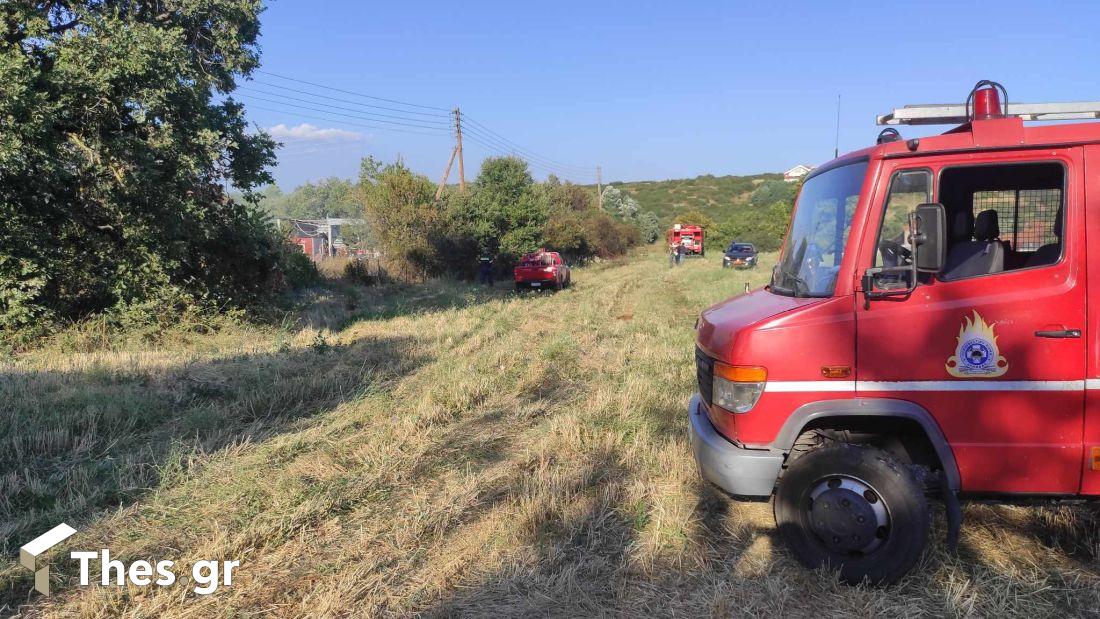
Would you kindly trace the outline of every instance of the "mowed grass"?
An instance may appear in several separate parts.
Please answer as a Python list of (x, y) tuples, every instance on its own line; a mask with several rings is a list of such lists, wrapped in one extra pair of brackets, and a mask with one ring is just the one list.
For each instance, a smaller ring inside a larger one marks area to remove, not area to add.
[[(693, 323), (702, 307), (764, 283), (769, 270), (723, 271), (717, 254), (671, 270), (660, 248), (640, 251), (625, 260), (576, 270), (571, 290), (523, 295), (444, 282), (403, 289), (346, 289), (303, 298), (303, 309), (280, 327), (216, 325), (205, 334), (180, 334), (152, 345), (125, 341), (104, 348), (80, 333), (19, 357), (0, 371), (0, 524), (5, 546), (0, 602), (11, 612), (48, 616), (452, 616), (744, 615), (799, 616), (1087, 615), (1100, 611), (1100, 566), (1096, 510), (1088, 506), (1045, 508), (967, 506), (959, 553), (945, 552), (941, 517), (930, 549), (914, 574), (892, 589), (843, 586), (827, 571), (810, 572), (796, 565), (775, 536), (769, 504), (734, 502), (697, 479), (686, 433), (686, 402), (694, 390)], [(124, 561), (173, 559), (182, 580), (172, 587), (77, 587), (69, 550), (105, 548)], [(81, 531), (54, 552), (54, 596), (33, 595), (31, 573), (15, 564), (18, 546), (64, 519)], [(187, 576), (193, 561), (239, 559), (233, 585), (206, 597), (191, 593)]]

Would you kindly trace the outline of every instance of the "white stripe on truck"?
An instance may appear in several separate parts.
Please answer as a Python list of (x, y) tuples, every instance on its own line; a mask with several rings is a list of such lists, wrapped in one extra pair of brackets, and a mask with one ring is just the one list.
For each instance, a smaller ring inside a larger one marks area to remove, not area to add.
[(950, 391), (954, 392), (973, 391), (1074, 391), (1088, 389), (1100, 389), (1100, 379), (1047, 381), (1006, 380), (896, 381), (767, 381), (764, 392), (775, 393), (829, 392), (879, 392)]

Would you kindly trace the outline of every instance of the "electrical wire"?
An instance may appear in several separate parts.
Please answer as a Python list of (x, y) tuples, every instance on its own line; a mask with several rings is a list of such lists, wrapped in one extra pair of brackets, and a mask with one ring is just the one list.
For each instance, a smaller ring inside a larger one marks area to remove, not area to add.
[(245, 84), (257, 83), (261, 85), (299, 94), (303, 94), (331, 101), (336, 101), (344, 103), (349, 103), (360, 107), (390, 111), (434, 118), (440, 118), (453, 119), (453, 112), (426, 112), (415, 110), (408, 110), (365, 103), (348, 99), (340, 98), (325, 94), (320, 94), (306, 90), (299, 89), (267, 81), (253, 79)]
[(587, 170), (587, 167), (563, 163), (541, 155), (524, 147), (494, 131), (463, 112), (461, 115), (467, 122), (467, 126), (472, 125), (498, 139), (498, 140), (510, 145), (518, 151), (526, 153), (537, 158), (543, 159), (549, 162), (564, 168), (574, 168), (580, 170)]
[(250, 105), (250, 109), (256, 109), (284, 114), (289, 114), (304, 118), (308, 118), (341, 124), (348, 126), (412, 134), (438, 136), (442, 134), (438, 131), (418, 131), (393, 127), (381, 126), (352, 122), (340, 119), (336, 119), (292, 111), (270, 108), (257, 105)]
[[(328, 91), (404, 107), (388, 107), (336, 97), (275, 82), (254, 79), (250, 81), (264, 86), (311, 97), (306, 99), (253, 87), (247, 83), (239, 87), (241, 97), (325, 115), (321, 116), (251, 105), (254, 109), (285, 113), (358, 127), (422, 135), (437, 135), (450, 132), (451, 112), (445, 108), (382, 97), (334, 87), (257, 68), (255, 73)], [(464, 113), (460, 113), (464, 137), (493, 153), (511, 154), (525, 160), (531, 167), (568, 178), (579, 178), (588, 181), (594, 180), (592, 168), (561, 162), (525, 147), (499, 133)], [(330, 116), (336, 116), (392, 126), (384, 126), (334, 119)], [(319, 149), (314, 151), (283, 152), (284, 157), (325, 151)], [(331, 102), (345, 103), (355, 107), (336, 106)], [(385, 114), (373, 110), (381, 110), (398, 114)], [(253, 93), (280, 98), (270, 99)]]
[(476, 136), (464, 133), (464, 138), (468, 138), (472, 142), (484, 148), (490, 153), (510, 155), (518, 157), (528, 163), (531, 167), (569, 179), (577, 179), (587, 181), (594, 181), (594, 175), (591, 173), (580, 173), (573, 171), (548, 166), (540, 162), (535, 161), (509, 150), (502, 149), (497, 145), (491, 144), (484, 141)]
[(568, 178), (578, 178), (588, 180), (594, 180), (594, 173), (586, 171), (582, 172), (573, 170), (569, 170), (547, 164), (516, 152), (512, 149), (505, 149), (496, 144), (486, 142), (475, 134), (464, 133), (464, 137), (470, 141), (483, 147), (491, 153), (509, 155), (517, 157), (527, 162), (531, 167), (535, 168)]
[(256, 69), (255, 72), (260, 73), (281, 79), (296, 82), (345, 94), (400, 105), (411, 107), (449, 112), (446, 108), (424, 105), (386, 98), (340, 89), (309, 81), (291, 77), (260, 69)]
[(244, 96), (250, 98), (269, 103), (337, 116), (341, 116), (361, 120), (365, 120), (370, 122), (390, 124), (391, 125), (423, 129), (448, 131), (447, 127), (442, 127), (426, 124), (394, 121), (392, 120), (376, 119), (356, 114), (351, 114), (320, 109), (312, 107), (289, 103), (276, 99), (272, 99), (244, 93)]
[(495, 145), (501, 151), (514, 154), (528, 160), (540, 162), (547, 167), (578, 174), (591, 174), (591, 169), (586, 167), (576, 166), (565, 166), (542, 156), (534, 154), (530, 152), (520, 150), (477, 131), (472, 131), (464, 127), (464, 135), (479, 137), (483, 140)]
[(251, 93), (254, 92), (265, 95), (277, 97), (287, 100), (300, 102), (340, 110), (356, 112), (363, 115), (382, 118), (389, 118), (419, 123), (437, 125), (448, 127), (452, 126), (453, 122), (449, 120), (442, 120), (415, 118), (393, 114), (388, 114), (366, 111), (360, 108), (339, 106), (328, 103), (295, 97), (288, 96), (284, 94), (250, 87), (241, 87), (248, 92), (239, 93), (241, 89), (238, 89), (239, 94), (246, 96), (258, 96)]

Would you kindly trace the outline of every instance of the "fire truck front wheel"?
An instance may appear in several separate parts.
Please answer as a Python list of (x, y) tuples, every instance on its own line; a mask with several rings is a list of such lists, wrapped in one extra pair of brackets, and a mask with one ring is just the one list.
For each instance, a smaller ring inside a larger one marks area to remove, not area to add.
[(927, 543), (930, 519), (929, 508), (922, 486), (907, 467), (884, 451), (869, 447), (843, 443), (813, 450), (794, 460), (779, 481), (774, 503), (774, 513), (779, 533), (797, 559), (809, 568), (826, 567), (839, 570), (842, 581), (855, 584), (866, 580), (879, 586), (896, 582), (915, 565)]

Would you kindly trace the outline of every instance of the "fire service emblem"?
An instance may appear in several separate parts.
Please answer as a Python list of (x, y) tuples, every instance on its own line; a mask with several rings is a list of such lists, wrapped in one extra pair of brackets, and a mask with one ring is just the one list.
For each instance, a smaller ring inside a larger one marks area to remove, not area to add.
[(975, 309), (973, 319), (964, 316), (965, 323), (960, 327), (955, 354), (948, 358), (945, 368), (950, 375), (961, 378), (988, 377), (996, 377), (1005, 374), (1008, 368), (1008, 363), (1005, 357), (999, 355), (997, 344), (997, 337), (991, 324), (987, 324)]

